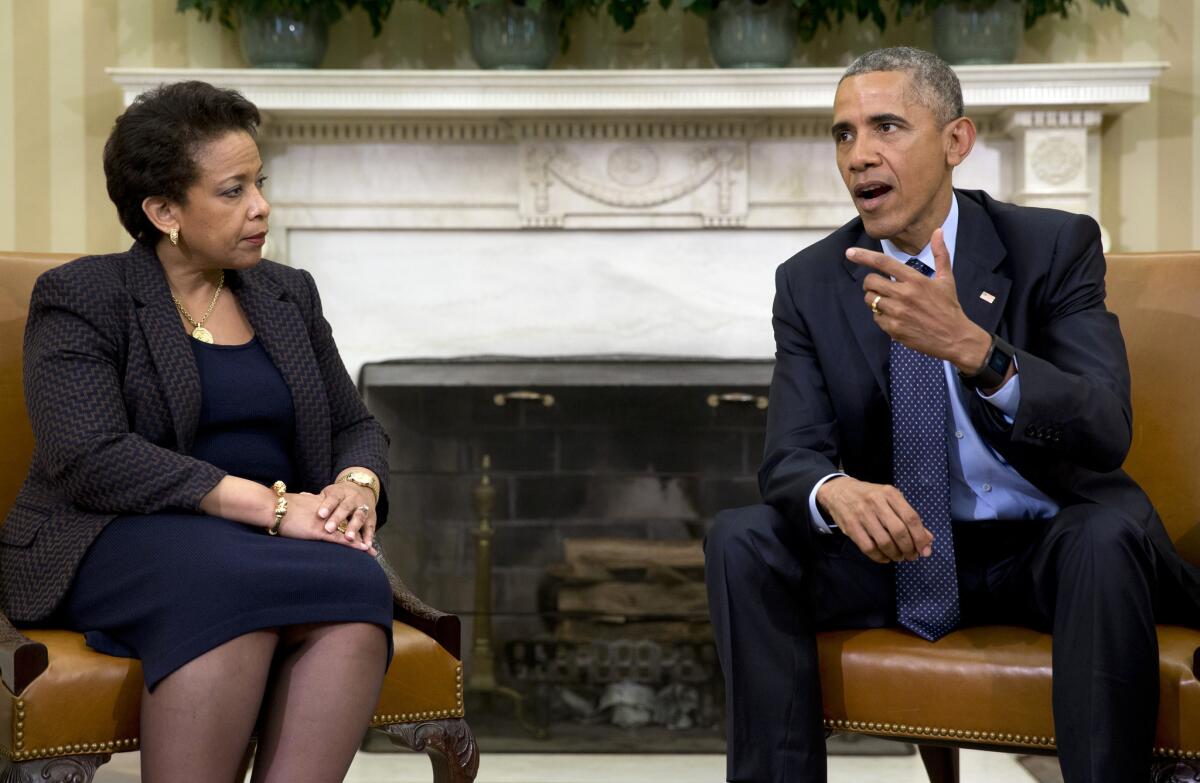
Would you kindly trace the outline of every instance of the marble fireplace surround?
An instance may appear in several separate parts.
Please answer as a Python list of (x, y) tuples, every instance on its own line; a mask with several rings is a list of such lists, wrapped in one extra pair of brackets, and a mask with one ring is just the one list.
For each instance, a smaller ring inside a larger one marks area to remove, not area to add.
[[(762, 359), (773, 353), (769, 318), (774, 266), (855, 214), (832, 161), (828, 119), (840, 68), (749, 71), (552, 71), (548, 72), (109, 69), (128, 103), (139, 93), (160, 83), (196, 78), (240, 90), (265, 112), (260, 138), (273, 208), (267, 256), (311, 271), (321, 288), (326, 312), (352, 375), (366, 362), (423, 357), (621, 355)], [(985, 188), (1002, 199), (1099, 215), (1101, 124), (1105, 117), (1146, 101), (1166, 63), (1091, 63), (959, 67), (967, 109), (981, 130), (974, 153), (955, 175), (959, 186)]]

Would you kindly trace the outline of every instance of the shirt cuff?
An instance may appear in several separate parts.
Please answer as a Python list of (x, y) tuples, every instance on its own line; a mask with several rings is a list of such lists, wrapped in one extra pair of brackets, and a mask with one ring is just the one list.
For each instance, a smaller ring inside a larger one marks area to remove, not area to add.
[[(1020, 377), (1019, 370), (1005, 383), (991, 395), (984, 394), (981, 389), (976, 391), (986, 401), (1002, 412), (1007, 424), (1012, 424), (1018, 409), (1020, 400)], [(1015, 367), (1017, 359), (1014, 354), (1013, 361)]]
[(814, 487), (810, 494), (809, 503), (810, 517), (813, 529), (818, 533), (831, 534), (833, 526), (825, 522), (824, 518), (819, 509), (817, 503), (817, 494), (820, 488), (829, 480), (836, 477), (843, 477), (848, 475), (844, 473), (836, 472), (828, 475), (819, 480)]

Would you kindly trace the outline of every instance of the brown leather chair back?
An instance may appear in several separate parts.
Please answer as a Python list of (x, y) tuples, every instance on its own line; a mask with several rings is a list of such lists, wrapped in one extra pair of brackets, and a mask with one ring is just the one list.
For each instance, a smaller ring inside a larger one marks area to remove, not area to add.
[(30, 296), (36, 278), (44, 271), (83, 254), (7, 253), (0, 253), (0, 441), (3, 445), (0, 449), (0, 525), (10, 508), (27, 474), (33, 448), (33, 440), (23, 396), (22, 374), (23, 337)]
[(1132, 371), (1133, 413), (1133, 443), (1124, 467), (1151, 497), (1180, 553), (1191, 562), (1200, 564), (1200, 416), (1197, 405), (1200, 400), (1200, 252), (1108, 255), (1107, 306), (1119, 316)]

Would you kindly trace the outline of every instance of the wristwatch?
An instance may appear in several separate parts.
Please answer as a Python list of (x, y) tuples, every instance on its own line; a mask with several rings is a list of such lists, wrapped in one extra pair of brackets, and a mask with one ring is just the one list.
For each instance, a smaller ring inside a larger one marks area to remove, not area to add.
[(341, 476), (338, 480), (341, 482), (350, 482), (368, 488), (372, 493), (374, 497), (374, 502), (378, 503), (380, 488), (378, 480), (371, 474), (364, 471), (358, 471), (352, 470)]
[(991, 345), (983, 363), (979, 370), (971, 374), (965, 374), (960, 371), (959, 376), (962, 381), (968, 388), (988, 390), (1000, 387), (1004, 382), (1015, 352), (1013, 347), (993, 333)]

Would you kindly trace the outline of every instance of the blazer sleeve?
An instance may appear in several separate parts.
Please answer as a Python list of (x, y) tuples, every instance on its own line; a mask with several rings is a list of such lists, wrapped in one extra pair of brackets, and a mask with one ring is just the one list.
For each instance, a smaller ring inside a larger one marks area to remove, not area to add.
[(771, 385), (764, 461), (758, 475), (759, 487), (764, 502), (774, 507), (787, 518), (809, 527), (812, 523), (808, 499), (819, 479), (837, 471), (839, 448), (835, 413), (807, 325), (795, 306), (785, 264), (777, 269), (772, 322), (776, 345), (776, 360)]
[(1020, 470), (1032, 459), (1068, 462), (1098, 472), (1114, 471), (1122, 465), (1132, 442), (1132, 419), (1128, 360), (1117, 317), (1105, 309), (1105, 264), (1098, 225), (1088, 216), (1074, 215), (1058, 231), (1037, 309), (1040, 322), (1027, 348), (1016, 351), (1020, 380), (1020, 401), (1013, 422), (1009, 425), (994, 407), (971, 394), (971, 416), (990, 443)]
[(323, 309), (314, 279), (308, 271), (300, 269), (306, 285), (309, 299), (309, 321), (308, 328), (319, 370), (328, 398), (331, 421), (332, 461), (333, 473), (330, 480), (347, 467), (358, 466), (368, 468), (379, 477), (381, 484), (376, 515), (379, 527), (386, 522), (388, 502), (385, 484), (388, 476), (388, 451), (389, 439), (384, 429), (368, 410), (347, 371), (338, 351), (330, 325), (323, 315)]
[(80, 508), (102, 513), (150, 513), (168, 508), (198, 510), (200, 501), (226, 474), (212, 465), (152, 443), (131, 430), (123, 396), (124, 337), (119, 320), (122, 305), (72, 269), (64, 267), (43, 274), (34, 286), (24, 340), (24, 393), (35, 440), (35, 469), (40, 469)]

